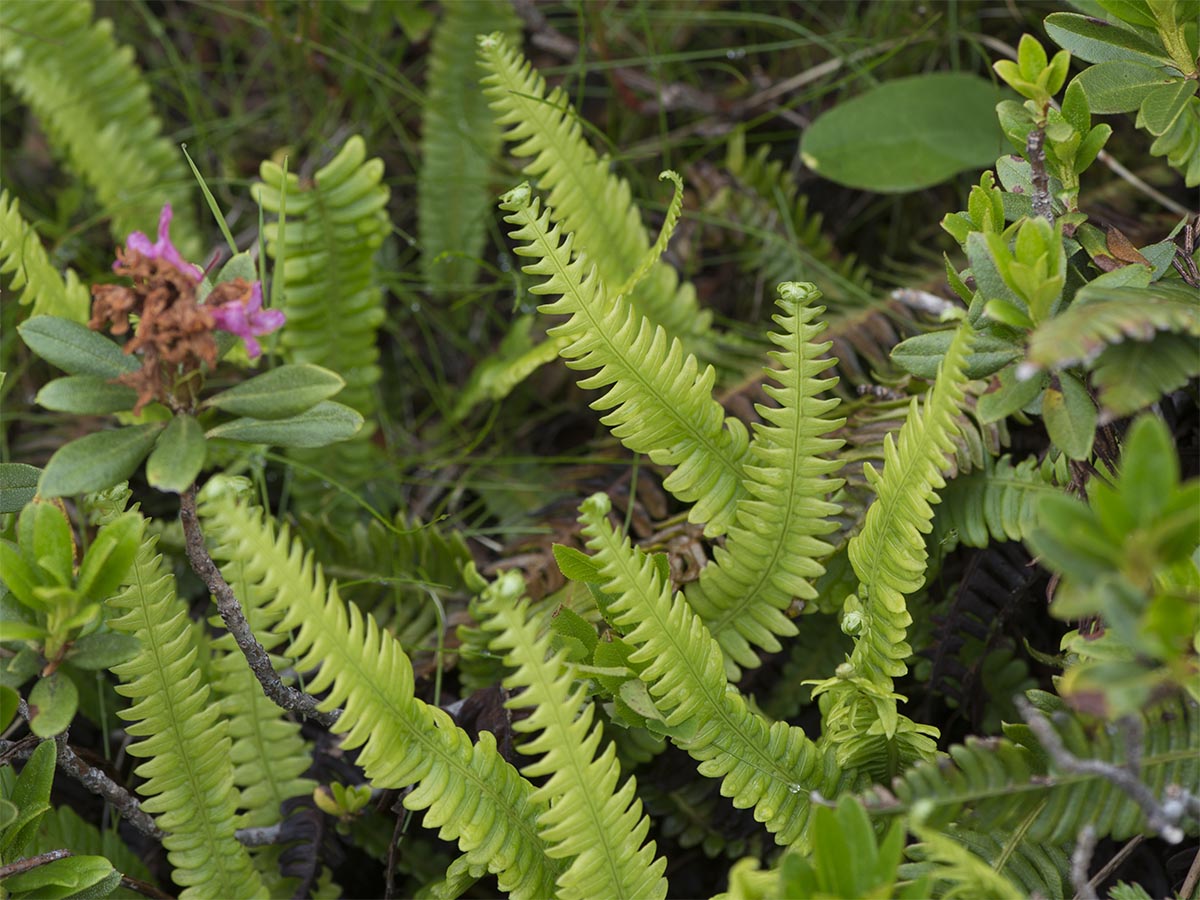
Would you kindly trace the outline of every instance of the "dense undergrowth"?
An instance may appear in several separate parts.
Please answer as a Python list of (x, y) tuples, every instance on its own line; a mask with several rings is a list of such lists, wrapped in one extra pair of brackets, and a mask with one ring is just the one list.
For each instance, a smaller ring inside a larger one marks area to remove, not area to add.
[(0, 272), (5, 277), (0, 339), (0, 896), (777, 897), (1200, 897), (1200, 404), (1200, 278), (1195, 187), (1200, 183), (1197, 0), (1076, 0), (1071, 5), (985, 2), (355, 2), (242, 4), (9, 0), (0, 6)]

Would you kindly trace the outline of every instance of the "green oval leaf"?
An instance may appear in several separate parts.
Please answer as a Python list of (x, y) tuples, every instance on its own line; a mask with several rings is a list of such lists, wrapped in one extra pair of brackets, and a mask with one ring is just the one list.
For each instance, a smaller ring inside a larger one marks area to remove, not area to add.
[(50, 862), (6, 879), (5, 887), (14, 896), (36, 897), (40, 900), (73, 900), (105, 897), (115, 889), (121, 880), (121, 873), (117, 872), (107, 858), (100, 856), (72, 856)]
[(1052, 39), (1078, 59), (1088, 62), (1097, 63), (1120, 61), (1140, 62), (1157, 66), (1172, 66), (1172, 61), (1163, 48), (1155, 45), (1126, 29), (1094, 18), (1072, 13), (1053, 13), (1046, 18), (1044, 23), (1047, 33)]
[(138, 369), (141, 365), (134, 357), (126, 355), (117, 344), (79, 323), (52, 316), (36, 316), (18, 326), (18, 331), (27, 346), (35, 353), (47, 361), (70, 374), (84, 374), (113, 378)]
[(117, 632), (96, 632), (75, 640), (66, 658), (71, 664), (80, 669), (89, 670), (105, 669), (130, 659), (139, 650), (140, 642), (136, 636)]
[(61, 447), (51, 458), (41, 478), (39, 491), (42, 496), (53, 497), (103, 490), (127, 479), (150, 450), (163, 427), (162, 423), (152, 423), (91, 434)]
[(802, 160), (817, 173), (840, 184), (880, 192), (905, 192), (937, 184), (964, 170), (988, 168), (1003, 151), (1003, 138), (993, 110), (1003, 94), (992, 82), (969, 74), (935, 73), (890, 81), (838, 106), (819, 117), (805, 132), (801, 144)]
[(1156, 136), (1162, 135), (1170, 129), (1196, 93), (1197, 82), (1189, 80), (1180, 80), (1155, 88), (1149, 92), (1142, 103), (1136, 123), (1137, 127), (1143, 127)]
[(201, 426), (191, 415), (179, 414), (173, 418), (158, 438), (155, 446), (147, 461), (146, 472), (147, 479), (151, 486), (163, 491), (181, 493), (191, 486), (203, 467), (207, 451), (206, 440)]
[(64, 673), (60, 671), (38, 681), (30, 693), (28, 701), (31, 714), (29, 725), (32, 732), (40, 737), (49, 738), (59, 734), (69, 726), (78, 706), (78, 691), (72, 680)]
[(55, 379), (44, 386), (35, 397), (35, 401), (47, 409), (66, 413), (100, 415), (131, 409), (137, 400), (137, 392), (128, 386), (113, 382), (104, 376), (90, 375), (76, 375)]
[[(917, 335), (907, 339), (894, 347), (891, 354), (893, 362), (909, 373), (928, 380), (935, 379), (940, 364), (951, 344), (955, 329)], [(1021, 356), (1021, 347), (982, 332), (977, 337), (966, 362), (966, 373), (968, 378), (974, 379), (987, 377)]]
[(235, 415), (267, 420), (277, 420), (295, 416), (338, 393), (346, 383), (337, 373), (311, 363), (282, 366), (246, 381), (207, 399), (204, 405), (218, 408)]
[[(0, 731), (6, 731), (17, 711), (19, 703), (19, 696), (15, 689), (7, 685), (0, 684)], [(0, 821), (0, 830), (5, 825)]]
[(20, 463), (0, 463), (0, 514), (19, 512), (36, 494), (38, 481), (41, 475), (41, 470), (33, 466)]
[(278, 420), (264, 420), (246, 417), (237, 419), (209, 430), (207, 437), (287, 447), (318, 447), (345, 440), (355, 434), (362, 427), (363, 419), (361, 415), (347, 406), (331, 401), (323, 401), (311, 409), (294, 417)]
[(1085, 386), (1076, 378), (1063, 372), (1060, 376), (1060, 389), (1048, 388), (1043, 396), (1042, 415), (1048, 434), (1052, 441), (1072, 459), (1083, 460), (1087, 458), (1092, 448), (1097, 421), (1097, 410)]
[(144, 519), (130, 510), (100, 529), (95, 539), (88, 549), (80, 566), (76, 587), (82, 597), (92, 600), (105, 600), (121, 585), (140, 545)]
[(1073, 82), (1080, 85), (1087, 99), (1090, 112), (1094, 114), (1112, 114), (1130, 112), (1138, 109), (1149, 92), (1173, 79), (1161, 68), (1143, 63), (1126, 60), (1114, 60), (1089, 67), (1079, 74)]

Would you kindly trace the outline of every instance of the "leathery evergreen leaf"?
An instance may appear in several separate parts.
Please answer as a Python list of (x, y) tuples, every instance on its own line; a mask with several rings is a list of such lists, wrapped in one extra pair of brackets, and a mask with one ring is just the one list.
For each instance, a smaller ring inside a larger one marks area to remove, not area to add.
[(516, 671), (503, 682), (508, 689), (521, 692), (506, 704), (512, 708), (532, 708), (532, 714), (514, 724), (514, 730), (530, 735), (518, 748), (523, 753), (540, 757), (522, 769), (527, 778), (550, 776), (535, 794), (548, 808), (538, 819), (551, 856), (571, 861), (558, 880), (559, 896), (565, 900), (601, 897), (637, 900), (666, 896), (665, 858), (655, 858), (655, 842), (644, 843), (650, 824), (637, 797), (635, 779), (631, 777), (618, 786), (621, 774), (613, 742), (603, 742), (600, 724), (595, 719), (595, 705), (587, 696), (587, 683), (579, 680), (563, 649), (551, 655), (551, 632), (540, 630), (530, 618), (530, 602), (522, 596), (523, 580), (516, 571), (502, 574), (483, 594), (478, 608), (489, 617), (484, 626), (495, 633), (489, 645), (504, 656), (504, 663)]
[(639, 674), (675, 734), (691, 734), (671, 740), (700, 762), (701, 775), (722, 779), (721, 792), (739, 808), (753, 808), (756, 816), (782, 845), (810, 839), (811, 791), (834, 797), (844, 784), (845, 772), (836, 765), (832, 754), (821, 753), (801, 729), (783, 722), (770, 722), (750, 709), (744, 697), (727, 683), (720, 647), (680, 593), (673, 594), (653, 560), (620, 538), (606, 518), (612, 504), (605, 494), (596, 494), (581, 505), (581, 517), (585, 536), (606, 581), (601, 590), (613, 596), (610, 621), (637, 650), (630, 659), (645, 666)]
[(829, 477), (841, 464), (828, 459), (844, 442), (827, 436), (846, 421), (828, 417), (839, 406), (836, 398), (821, 399), (838, 379), (820, 377), (838, 362), (824, 356), (832, 344), (813, 342), (825, 328), (813, 321), (825, 308), (812, 305), (822, 295), (812, 284), (786, 283), (780, 286), (779, 313), (773, 317), (780, 329), (768, 336), (780, 349), (770, 354), (779, 367), (765, 370), (780, 386), (766, 386), (764, 391), (780, 405), (776, 407), (757, 406), (766, 423), (757, 425), (745, 467), (749, 497), (739, 502), (735, 521), (724, 546), (715, 548), (713, 561), (702, 569), (699, 580), (688, 585), (686, 597), (723, 649), (730, 681), (738, 680), (739, 666), (756, 667), (761, 663), (754, 647), (775, 653), (782, 648), (776, 636), (792, 636), (797, 630), (785, 613), (794, 599), (811, 600), (817, 596), (811, 582), (825, 572), (817, 560), (831, 553), (834, 547), (819, 537), (836, 529), (833, 519), (841, 507), (825, 499), (840, 487), (843, 481)]
[(416, 787), (403, 800), (407, 809), (426, 810), (423, 825), (438, 829), (441, 839), (457, 841), (473, 866), (496, 874), (500, 889), (518, 898), (550, 897), (562, 866), (548, 856), (536, 822), (545, 807), (533, 797), (533, 788), (498, 753), (492, 732), (483, 732), (475, 745), (444, 711), (415, 698), (413, 667), (398, 641), (355, 605), (345, 603), (308, 550), (237, 497), (240, 491), (227, 477), (212, 478), (202, 494), (201, 514), (206, 530), (218, 543), (218, 556), (245, 566), (244, 578), (272, 598), (264, 611), (276, 620), (271, 629), (278, 635), (290, 635), (288, 654), (294, 657), (296, 670), (320, 670), (305, 686), (312, 693), (328, 692), (321, 708), (344, 710), (333, 727), (347, 750), (360, 748), (358, 760), (374, 786), (390, 788)]
[(535, 261), (522, 269), (528, 274), (547, 276), (547, 280), (531, 288), (531, 293), (558, 296), (556, 300), (539, 308), (545, 314), (570, 316), (566, 322), (550, 330), (551, 337), (571, 340), (561, 352), (572, 368), (600, 370), (579, 383), (584, 389), (610, 388), (592, 407), (612, 410), (600, 420), (632, 451), (647, 453), (656, 464), (676, 466), (663, 485), (683, 501), (694, 503), (688, 519), (705, 525), (706, 535), (722, 534), (732, 523), (738, 501), (746, 496), (744, 462), (750, 438), (741, 422), (727, 417), (711, 394), (716, 375), (711, 365), (701, 372), (695, 357), (685, 354), (680, 342), (642, 316), (620, 296), (613, 296), (586, 255), (573, 255), (574, 237), (552, 222), (552, 213), (532, 197), (527, 184), (506, 193), (502, 203), (514, 240), (525, 242), (514, 251)]

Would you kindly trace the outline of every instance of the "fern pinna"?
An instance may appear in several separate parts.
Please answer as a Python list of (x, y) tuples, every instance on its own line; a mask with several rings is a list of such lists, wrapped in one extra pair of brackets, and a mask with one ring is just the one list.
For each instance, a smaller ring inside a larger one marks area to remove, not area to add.
[(549, 856), (537, 822), (545, 807), (529, 784), (499, 755), (493, 735), (484, 731), (475, 745), (444, 711), (415, 698), (412, 665), (400, 644), (368, 615), (340, 598), (336, 583), (327, 585), (322, 569), (285, 528), (277, 530), (262, 513), (246, 504), (240, 484), (228, 478), (215, 478), (205, 487), (200, 512), (207, 532), (217, 541), (216, 556), (243, 564), (245, 584), (256, 585), (272, 598), (263, 609), (277, 634), (290, 636), (288, 648), (298, 670), (320, 669), (306, 687), (313, 693), (328, 691), (321, 708), (343, 708), (333, 728), (346, 750), (358, 749), (358, 761), (374, 785), (389, 788), (415, 787), (403, 800), (408, 810), (425, 810), (423, 826), (439, 829), (440, 838), (457, 841), (471, 870), (495, 873), (501, 889), (520, 899), (550, 896), (562, 866)]
[(0, 273), (10, 275), (10, 290), (21, 290), (20, 303), (31, 304), (28, 316), (51, 315), (80, 322), (87, 321), (90, 309), (90, 297), (73, 270), (68, 269), (63, 277), (52, 264), (37, 232), (21, 215), (19, 201), (5, 190), (0, 190)]

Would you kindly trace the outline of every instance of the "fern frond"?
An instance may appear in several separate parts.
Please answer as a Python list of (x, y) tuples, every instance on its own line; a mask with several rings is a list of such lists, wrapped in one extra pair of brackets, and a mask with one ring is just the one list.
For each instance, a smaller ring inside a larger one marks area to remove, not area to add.
[(492, 198), (488, 185), (502, 138), (479, 84), (475, 53), (476, 35), (494, 32), (517, 34), (520, 23), (506, 0), (462, 0), (443, 4), (443, 14), (430, 45), (428, 60), (428, 86), (422, 124), (421, 165), (418, 177), (418, 215), (422, 273), (431, 290), (437, 293), (470, 286), (474, 281), (486, 235), (485, 228)]
[(282, 263), (283, 301), (281, 307), (288, 319), (282, 333), (283, 352), (288, 361), (314, 363), (338, 372), (347, 384), (337, 399), (362, 414), (367, 423), (354, 438), (314, 452), (296, 453), (298, 459), (309, 461), (334, 478), (356, 484), (366, 480), (372, 470), (370, 438), (377, 401), (374, 388), (380, 376), (376, 335), (384, 316), (382, 293), (377, 282), (373, 258), (392, 228), (386, 207), (391, 191), (381, 182), (384, 167), (380, 158), (366, 160), (366, 148), (361, 136), (350, 137), (332, 160), (316, 172), (310, 185), (289, 172), (285, 186), (282, 167), (268, 161), (259, 166), (261, 181), (252, 186), (251, 193), (265, 213), (279, 215), (286, 205), (285, 227), (281, 235), (278, 221), (268, 222), (263, 229), (268, 253)]
[(600, 589), (613, 596), (610, 606), (611, 621), (637, 649), (630, 661), (646, 664), (640, 673), (670, 729), (672, 740), (701, 763), (698, 771), (707, 777), (722, 779), (721, 792), (739, 808), (751, 808), (779, 843), (788, 844), (805, 839), (812, 808), (810, 793), (818, 790), (825, 796), (834, 796), (843, 777), (830, 754), (822, 754), (800, 729), (782, 722), (770, 723), (748, 707), (745, 698), (726, 682), (721, 649), (679, 592), (675, 596), (652, 560), (617, 535), (607, 519), (611, 503), (605, 494), (596, 494), (580, 507), (584, 533), (605, 582)]
[(809, 305), (821, 297), (813, 284), (781, 284), (778, 304), (783, 313), (773, 316), (781, 330), (768, 336), (780, 349), (769, 354), (781, 368), (765, 370), (782, 386), (765, 386), (764, 391), (778, 403), (777, 407), (756, 406), (767, 423), (757, 424), (745, 467), (749, 498), (740, 502), (725, 547), (716, 547), (713, 559), (686, 591), (687, 598), (724, 651), (730, 681), (740, 678), (739, 666), (755, 668), (761, 663), (754, 646), (773, 653), (781, 649), (776, 635), (793, 636), (797, 629), (785, 613), (795, 596), (809, 601), (817, 596), (811, 582), (825, 571), (817, 560), (831, 553), (834, 547), (818, 536), (834, 531), (839, 506), (824, 499), (843, 484), (830, 476), (841, 464), (823, 457), (841, 448), (842, 442), (826, 436), (846, 421), (827, 417), (838, 405), (838, 400), (819, 398), (837, 379), (819, 377), (837, 362), (823, 357), (831, 345), (813, 343), (824, 327), (812, 322), (825, 308)]
[(1046, 495), (1062, 492), (1058, 485), (1065, 484), (1070, 474), (1066, 470), (1067, 457), (1060, 455), (1056, 462), (1048, 458), (1040, 463), (1033, 456), (1014, 465), (1010, 457), (1005, 455), (979, 469), (951, 480), (943, 491), (928, 544), (944, 553), (950, 551), (959, 543), (971, 547), (985, 547), (994, 541), (1019, 541), (1024, 539), (1038, 523), (1038, 503)]
[(650, 823), (636, 794), (636, 780), (631, 776), (619, 788), (620, 769), (612, 742), (597, 756), (603, 735), (584, 682), (578, 681), (563, 649), (550, 656), (551, 637), (548, 631), (539, 636), (530, 618), (528, 600), (521, 597), (523, 583), (519, 573), (502, 574), (483, 594), (477, 608), (488, 617), (484, 626), (495, 633), (491, 645), (515, 671), (503, 682), (508, 689), (522, 691), (505, 705), (533, 709), (528, 717), (513, 724), (514, 730), (535, 736), (519, 745), (520, 752), (540, 758), (522, 769), (527, 778), (549, 777), (535, 795), (548, 808), (539, 820), (552, 857), (571, 860), (558, 882), (561, 898), (662, 898), (666, 895), (665, 858), (655, 858), (655, 842), (644, 843)]
[(612, 410), (600, 420), (631, 450), (648, 454), (656, 464), (676, 466), (663, 485), (684, 502), (694, 503), (688, 520), (706, 524), (706, 535), (722, 534), (732, 523), (738, 500), (746, 496), (744, 462), (750, 438), (743, 424), (728, 418), (711, 394), (716, 373), (710, 365), (702, 372), (694, 356), (686, 355), (678, 339), (669, 342), (666, 331), (653, 325), (620, 297), (610, 295), (602, 278), (586, 256), (573, 256), (574, 238), (559, 225), (551, 225), (552, 213), (530, 198), (528, 184), (506, 194), (500, 207), (510, 213), (504, 220), (517, 227), (510, 233), (514, 240), (528, 242), (514, 251), (536, 261), (522, 269), (529, 274), (548, 276), (546, 281), (531, 288), (531, 293), (557, 295), (559, 299), (538, 309), (549, 315), (568, 315), (570, 319), (550, 331), (550, 336), (571, 341), (562, 351), (572, 368), (600, 370), (579, 383), (586, 389), (611, 388), (591, 407)]
[(927, 555), (923, 535), (930, 531), (938, 490), (946, 485), (941, 473), (946, 455), (954, 450), (952, 437), (958, 429), (955, 418), (966, 387), (964, 368), (973, 333), (962, 324), (939, 369), (936, 383), (922, 406), (914, 398), (897, 441), (885, 437), (883, 474), (867, 463), (865, 474), (877, 495), (867, 512), (863, 528), (848, 544), (849, 558), (862, 586), (863, 624), (851, 660), (856, 672), (884, 685), (907, 671), (904, 661), (912, 652), (904, 637), (911, 620), (903, 597), (923, 585)]
[(937, 381), (921, 406), (914, 397), (897, 441), (888, 433), (883, 444), (885, 465), (882, 475), (866, 462), (864, 473), (877, 496), (867, 511), (863, 529), (848, 542), (848, 557), (860, 583), (860, 595), (847, 597), (842, 625), (856, 640), (849, 661), (838, 668), (835, 676), (820, 683), (813, 693), (832, 692), (826, 706), (822, 744), (835, 750), (839, 763), (875, 781), (918, 759), (933, 757), (938, 729), (914, 722), (899, 714), (892, 680), (907, 672), (906, 660), (913, 652), (905, 637), (912, 618), (904, 598), (924, 585), (928, 557), (923, 535), (931, 530), (936, 491), (946, 485), (942, 475), (946, 454), (953, 452), (958, 413), (966, 388), (964, 369), (973, 334), (964, 322), (959, 329), (939, 369)]
[(142, 739), (128, 746), (129, 754), (147, 759), (134, 770), (146, 780), (138, 787), (145, 811), (156, 815), (156, 823), (167, 834), (163, 841), (173, 868), (172, 876), (186, 897), (259, 897), (264, 888), (245, 848), (234, 837), (238, 821), (228, 727), (217, 704), (209, 702), (210, 689), (195, 664), (196, 650), (187, 605), (175, 595), (174, 578), (155, 551), (157, 538), (145, 537), (127, 577), (127, 586), (107, 603), (115, 615), (108, 624), (116, 631), (137, 636), (141, 647), (137, 655), (111, 669), (122, 680), (116, 691), (135, 702), (117, 715), (130, 722), (127, 733)]
[(922, 874), (933, 876), (939, 883), (937, 894), (940, 898), (986, 897), (992, 900), (1022, 900), (1026, 896), (1012, 881), (967, 847), (935, 829), (914, 822), (910, 826), (922, 842), (913, 848), (918, 858), (934, 861), (934, 867), (922, 869)]
[[(234, 766), (233, 780), (240, 792), (239, 805), (244, 812), (243, 827), (260, 827), (277, 823), (282, 819), (281, 805), (290, 798), (310, 795), (316, 783), (302, 776), (311, 763), (311, 755), (300, 735), (300, 726), (287, 718), (283, 710), (267, 698), (231, 634), (225, 633), (214, 641), (214, 691), (221, 699), (221, 709), (229, 724), (233, 742), (230, 758)], [(252, 630), (268, 652), (277, 648), (285, 639), (269, 630), (280, 616), (266, 612), (270, 597), (248, 578), (244, 561), (232, 559), (221, 567), (222, 574), (237, 596)], [(276, 669), (286, 668), (290, 661), (273, 656), (272, 661)], [(214, 550), (215, 557), (226, 556), (219, 548)]]
[(133, 48), (116, 44), (111, 20), (93, 21), (93, 5), (87, 0), (45, 0), (0, 4), (0, 31), (4, 36), (4, 50), (0, 55), (0, 75), (36, 116), (50, 139), (50, 146), (64, 157), (67, 167), (89, 185), (110, 219), (113, 237), (122, 241), (134, 230), (154, 235), (161, 207), (169, 201), (176, 211), (172, 237), (185, 258), (198, 258), (201, 250), (190, 200), (191, 179), (176, 148), (160, 134), (160, 121), (154, 116), (150, 88), (135, 63)]
[(730, 138), (724, 164), (737, 183), (731, 194), (733, 213), (754, 249), (752, 264), (746, 267), (761, 274), (769, 291), (788, 281), (811, 280), (821, 283), (829, 299), (830, 319), (836, 321), (848, 314), (876, 304), (876, 294), (866, 269), (853, 255), (839, 258), (832, 242), (823, 230), (823, 215), (809, 211), (807, 195), (801, 194), (797, 181), (779, 160), (770, 160), (770, 147), (765, 145), (749, 157), (746, 153), (744, 131), (739, 130)]
[(456, 591), (466, 593), (460, 567), (471, 561), (471, 553), (458, 531), (445, 531), (435, 524), (424, 524), (398, 513), (390, 524), (377, 519), (346, 524), (306, 514), (299, 517), (297, 532), (322, 564), (327, 577), (340, 580), (342, 597), (371, 612), (381, 626), (387, 627), (406, 647), (422, 644), (436, 625), (436, 614), (429, 592), (444, 596)]
[[(944, 835), (944, 839), (959, 845), (1016, 888), (1020, 897), (1064, 897), (1070, 887), (1070, 858), (1061, 846), (1030, 841), (1019, 828), (1008, 834), (989, 834), (951, 827)], [(927, 868), (921, 865), (912, 867), (928, 874), (941, 883), (935, 886), (936, 896), (943, 897), (955, 895), (980, 896), (979, 890), (970, 891), (970, 883), (974, 878), (969, 871), (958, 870), (955, 864), (946, 865), (946, 854), (957, 855), (957, 851), (942, 846), (941, 852), (930, 853), (927, 845), (918, 843), (906, 848), (906, 853), (913, 859), (939, 860), (943, 864)], [(999, 896), (989, 892), (987, 896)]]
[[(556, 359), (570, 342), (568, 337), (545, 337), (537, 344), (529, 337), (535, 316), (523, 315), (514, 320), (496, 352), (479, 363), (472, 372), (469, 382), (458, 397), (453, 415), (457, 422), (484, 400), (499, 400), (504, 398), (520, 383), (539, 367)], [(626, 296), (651, 272), (668, 245), (669, 240), (682, 212), (683, 183), (675, 172), (666, 171), (660, 174), (660, 179), (672, 179), (675, 185), (675, 191), (665, 217), (658, 239), (626, 282), (615, 293)]]
[(21, 291), (19, 302), (24, 305), (32, 304), (28, 316), (51, 315), (85, 323), (89, 317), (90, 297), (86, 287), (81, 283), (73, 270), (68, 269), (64, 278), (52, 264), (34, 227), (22, 218), (18, 199), (9, 196), (7, 190), (0, 190), (0, 274), (9, 275), (9, 290)]
[[(600, 159), (583, 137), (580, 121), (561, 86), (547, 93), (546, 81), (502, 35), (496, 34), (479, 41), (479, 57), (488, 74), (482, 81), (506, 140), (518, 145), (511, 151), (520, 158), (532, 158), (523, 171), (549, 193), (548, 206), (553, 209), (553, 221), (574, 235), (597, 267), (601, 280), (613, 290), (626, 282), (652, 246), (633, 201), (630, 185), (610, 171), (608, 159)], [(674, 269), (658, 260), (628, 298), (638, 313), (664, 329), (669, 339), (679, 338), (693, 351), (710, 330), (711, 314), (699, 309), (694, 288), (688, 282), (681, 283)]]
[(1104, 418), (1108, 420), (1132, 414), (1145, 407), (1158, 402), (1162, 397), (1185, 386), (1189, 380), (1200, 374), (1200, 355), (1196, 351), (1196, 339), (1183, 334), (1161, 333), (1149, 341), (1129, 341), (1108, 347), (1095, 361), (1092, 380), (1098, 390)]
[[(1006, 738), (973, 739), (950, 748), (949, 759), (939, 763), (921, 762), (895, 780), (890, 790), (878, 785), (864, 798), (873, 812), (889, 815), (908, 812), (918, 804), (929, 813), (927, 823), (933, 828), (960, 827), (994, 835), (1020, 826), (1026, 841), (1058, 846), (1074, 840), (1085, 825), (1092, 825), (1098, 838), (1124, 840), (1147, 829), (1143, 809), (1102, 773), (1059, 772), (1048, 764), (1048, 757), (1026, 725), (1009, 726)], [(1146, 714), (1138, 772), (1141, 780), (1161, 802), (1169, 785), (1192, 786), (1200, 779), (1200, 707), (1191, 701), (1173, 700)], [(1067, 750), (1077, 758), (1122, 765), (1126, 760), (1126, 733), (1085, 724), (1077, 715), (1059, 712), (1053, 720)]]
[(262, 514), (239, 501), (227, 479), (213, 479), (205, 490), (201, 510), (207, 532), (217, 536), (218, 552), (244, 562), (246, 578), (272, 597), (265, 611), (279, 618), (273, 629), (279, 634), (292, 633), (289, 649), (298, 670), (320, 669), (305, 687), (313, 693), (330, 692), (320, 706), (344, 710), (332, 729), (343, 736), (343, 749), (359, 749), (358, 761), (374, 785), (389, 788), (416, 787), (403, 799), (406, 808), (425, 811), (423, 826), (438, 829), (441, 838), (458, 842), (471, 864), (496, 874), (501, 889), (518, 897), (549, 897), (561, 868), (548, 857), (536, 823), (544, 808), (533, 798), (533, 788), (498, 754), (492, 733), (483, 731), (476, 746), (444, 711), (415, 699), (412, 665), (397, 641), (354, 605), (345, 603), (301, 544), (290, 539), (286, 526), (277, 532)]
[(1038, 327), (1030, 337), (1028, 358), (1039, 366), (1057, 369), (1091, 361), (1107, 347), (1127, 340), (1150, 341), (1157, 332), (1166, 331), (1200, 338), (1200, 308), (1195, 289), (1181, 283), (1159, 282), (1148, 287), (1137, 289), (1102, 289), (1085, 287), (1071, 306)]

